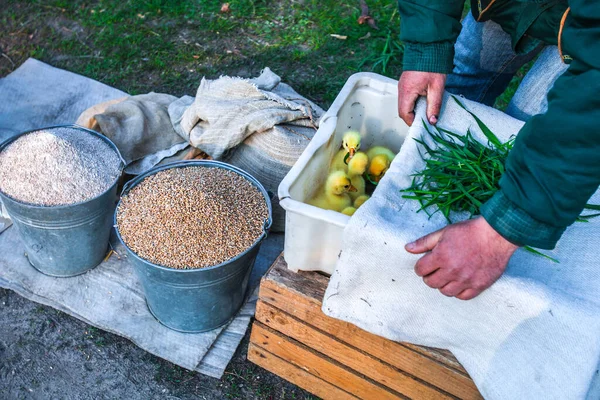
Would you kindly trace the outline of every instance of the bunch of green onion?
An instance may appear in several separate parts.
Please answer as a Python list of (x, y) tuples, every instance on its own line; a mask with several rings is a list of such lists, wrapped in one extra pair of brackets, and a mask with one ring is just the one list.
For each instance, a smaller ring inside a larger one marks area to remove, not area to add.
[[(441, 212), (449, 223), (456, 222), (451, 220), (452, 213), (467, 212), (471, 218), (479, 213), (480, 207), (500, 189), (499, 180), (504, 172), (506, 159), (514, 143), (514, 137), (504, 143), (475, 115), (471, 112), (457, 99), (453, 97), (456, 102), (472, 116), (488, 141), (487, 146), (477, 141), (469, 130), (463, 136), (438, 127), (431, 129), (422, 121), (435, 146), (430, 146), (423, 140), (414, 138), (423, 148), (427, 154), (420, 153), (426, 168), (414, 174), (411, 186), (403, 191), (411, 193), (402, 197), (417, 200), (421, 206), (417, 212), (424, 211), (431, 217), (435, 212)], [(557, 262), (557, 260), (528, 246), (525, 250)], [(581, 215), (577, 221), (585, 222), (589, 219), (600, 214)], [(600, 210), (600, 206), (587, 204), (585, 209)]]

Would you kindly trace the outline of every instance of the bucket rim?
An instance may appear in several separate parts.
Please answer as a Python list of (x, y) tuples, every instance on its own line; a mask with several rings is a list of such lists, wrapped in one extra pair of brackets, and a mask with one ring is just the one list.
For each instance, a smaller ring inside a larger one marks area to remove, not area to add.
[(112, 183), (106, 190), (94, 197), (80, 202), (68, 204), (56, 205), (55, 206), (39, 205), (21, 201), (5, 193), (0, 190), (0, 198), (7, 199), (24, 207), (39, 209), (44, 209), (59, 210), (81, 205), (91, 202), (106, 195), (119, 181), (123, 174), (126, 163), (115, 143), (113, 142), (107, 137), (95, 131), (76, 124), (61, 124), (28, 130), (17, 134), (0, 143), (0, 154), (12, 143), (23, 136), (35, 132), (45, 130), (60, 128), (72, 128), (77, 130), (81, 130), (106, 142), (112, 150), (114, 150), (118, 157), (120, 162), (119, 171), (120, 171), (118, 175)]
[[(180, 160), (153, 167), (132, 179), (125, 184), (122, 190), (114, 213), (113, 224), (116, 235), (119, 241), (133, 257), (154, 268), (165, 271), (180, 273), (198, 273), (202, 271), (208, 271), (220, 268), (241, 258), (257, 246), (265, 239), (272, 224), (272, 206), (269, 195), (261, 183), (254, 177), (247, 172), (233, 165), (219, 161), (211, 160)], [(120, 233), (117, 222), (117, 214), (123, 198), (132, 189), (139, 184), (146, 178), (157, 173), (168, 169), (177, 168), (187, 168), (185, 167), (197, 166), (226, 169), (237, 173), (246, 179), (256, 187), (262, 195), (267, 205), (268, 211), (268, 216), (263, 225), (263, 232), (247, 249), (230, 259), (215, 265), (202, 268), (179, 269), (157, 264), (143, 258), (133, 251), (124, 241)]]

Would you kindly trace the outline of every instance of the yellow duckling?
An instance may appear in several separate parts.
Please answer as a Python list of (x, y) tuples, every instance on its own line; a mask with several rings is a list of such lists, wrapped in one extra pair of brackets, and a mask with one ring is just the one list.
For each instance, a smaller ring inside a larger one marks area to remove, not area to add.
[(351, 206), (344, 208), (341, 212), (341, 213), (346, 215), (351, 216), (356, 212), (356, 208)]
[(361, 142), (361, 136), (359, 132), (350, 130), (344, 133), (342, 141), (342, 146), (344, 150), (349, 153), (349, 159), (351, 159), (360, 148)]
[(363, 194), (365, 195), (358, 196), (354, 201), (353, 207), (357, 209), (365, 203), (370, 197), (369, 195)]
[(350, 160), (348, 160), (347, 168), (348, 174), (351, 177), (355, 175), (361, 175), (365, 173), (369, 164), (369, 159), (366, 153), (362, 152), (357, 152), (354, 157)]
[[(345, 172), (347, 169), (347, 162), (353, 158), (356, 152), (360, 149), (361, 137), (359, 133), (355, 131), (348, 131), (343, 135), (342, 142), (342, 148), (335, 155), (330, 165), (330, 171), (344, 170)], [(345, 160), (346, 156), (349, 157)]]
[(344, 159), (348, 153), (345, 149), (340, 149), (335, 155), (331, 163), (330, 168), (330, 172), (337, 171), (345, 171), (347, 170), (347, 166), (344, 160)]
[(348, 161), (348, 175), (350, 178), (352, 185), (358, 190), (355, 192), (349, 193), (350, 197), (353, 201), (358, 197), (365, 194), (366, 187), (364, 178), (362, 176), (366, 171), (369, 164), (369, 160), (366, 153), (362, 152), (357, 152), (353, 158)]
[(376, 156), (382, 154), (386, 155), (390, 161), (391, 162), (395, 158), (396, 154), (392, 151), (386, 147), (382, 146), (375, 146), (370, 148), (367, 152), (367, 157), (371, 160)]
[(372, 159), (368, 168), (368, 172), (370, 176), (373, 181), (378, 182), (383, 176), (391, 164), (391, 160), (384, 154), (379, 154)]
[(348, 193), (356, 191), (356, 188), (352, 186), (350, 179), (344, 171), (335, 171), (330, 173), (325, 183), (324, 189), (307, 203), (324, 209), (337, 211), (339, 212), (352, 205), (352, 201)]

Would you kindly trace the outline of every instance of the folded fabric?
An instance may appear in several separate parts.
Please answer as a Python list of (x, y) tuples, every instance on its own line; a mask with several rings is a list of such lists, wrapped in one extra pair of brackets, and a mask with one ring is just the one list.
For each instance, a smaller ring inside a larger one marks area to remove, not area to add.
[[(467, 301), (446, 297), (436, 290), (428, 287), (414, 272), (414, 265), (420, 257), (406, 252), (403, 245), (448, 224), (440, 212), (429, 218), (425, 212), (416, 212), (420, 207), (417, 201), (405, 199), (401, 190), (411, 186), (412, 174), (424, 167), (416, 138), (432, 144), (421, 122), (425, 117), (425, 105), (422, 99), (417, 106), (415, 123), (396, 158), (372, 197), (357, 211), (344, 231), (343, 250), (324, 297), (323, 310), (327, 315), (350, 322), (366, 330), (390, 339), (451, 350), (468, 372), (486, 399), (600, 399), (598, 372), (600, 357), (600, 247), (596, 244), (600, 233), (600, 220), (591, 219), (589, 223), (576, 223), (569, 228), (550, 255), (561, 262), (556, 263), (519, 249), (513, 256), (503, 277), (477, 298)], [(463, 103), (504, 141), (518, 132), (523, 123), (491, 108), (463, 99)], [(446, 95), (438, 126), (453, 132), (464, 133), (469, 129), (481, 143), (488, 143), (470, 115)], [(600, 204), (600, 193), (596, 192), (590, 202)]]
[(94, 115), (100, 131), (114, 142), (119, 149), (127, 164), (126, 172), (133, 174), (139, 174), (159, 163), (162, 159), (172, 156), (189, 145), (187, 141), (175, 132), (171, 124), (168, 109), (169, 105), (178, 99), (177, 97), (166, 94), (152, 92), (147, 94), (131, 96), (120, 102), (108, 106), (104, 112)]
[(105, 112), (109, 106), (119, 103), (127, 99), (129, 96), (111, 100), (101, 103), (95, 105), (82, 112), (75, 123), (76, 124), (86, 128), (101, 132), (101, 130), (95, 117), (96, 115), (101, 114)]

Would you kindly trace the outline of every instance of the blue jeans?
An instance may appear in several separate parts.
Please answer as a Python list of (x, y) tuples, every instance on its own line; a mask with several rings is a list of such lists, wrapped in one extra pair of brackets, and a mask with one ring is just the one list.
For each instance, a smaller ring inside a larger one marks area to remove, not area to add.
[(447, 79), (446, 90), (484, 104), (492, 106), (498, 96), (504, 92), (516, 72), (524, 65), (538, 56), (533, 66), (526, 75), (509, 104), (506, 112), (513, 117), (525, 121), (534, 115), (545, 112), (547, 108), (547, 94), (556, 80), (567, 68), (560, 58), (557, 47), (541, 45), (529, 53), (518, 55), (511, 48), (510, 36), (502, 30), (499, 25), (491, 21), (479, 23), (474, 20), (473, 16), (469, 13), (462, 22), (463, 26), (455, 47), (454, 69)]

